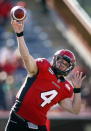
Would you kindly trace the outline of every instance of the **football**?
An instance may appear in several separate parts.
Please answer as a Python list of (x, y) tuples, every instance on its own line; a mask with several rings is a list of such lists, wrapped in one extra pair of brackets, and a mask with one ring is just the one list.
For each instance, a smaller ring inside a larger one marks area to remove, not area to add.
[(15, 20), (20, 21), (24, 20), (26, 17), (26, 9), (24, 7), (20, 6), (15, 6), (11, 9), (10, 13), (11, 17)]

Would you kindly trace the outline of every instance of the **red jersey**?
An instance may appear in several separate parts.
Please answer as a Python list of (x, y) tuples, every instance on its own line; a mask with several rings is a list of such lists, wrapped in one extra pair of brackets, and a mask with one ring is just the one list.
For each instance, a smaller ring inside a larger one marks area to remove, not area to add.
[(27, 77), (24, 83), (20, 89), (20, 90), (17, 95), (17, 101), (12, 109), (16, 111), (16, 113), (25, 119), (35, 124), (40, 125), (45, 125), (46, 120), (46, 116), (47, 112), (50, 108), (50, 107), (64, 99), (67, 98), (71, 97), (73, 93), (73, 87), (71, 86), (69, 82), (64, 79), (60, 80), (62, 79), (58, 80), (52, 69), (52, 67), (50, 63), (45, 59), (43, 58), (39, 58), (41, 59), (37, 59), (36, 62), (39, 70), (37, 75), (31, 78), (29, 77)]

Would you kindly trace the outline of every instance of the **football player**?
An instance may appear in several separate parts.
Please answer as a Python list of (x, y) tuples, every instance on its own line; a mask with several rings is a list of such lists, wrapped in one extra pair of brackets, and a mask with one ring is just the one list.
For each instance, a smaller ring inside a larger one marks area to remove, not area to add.
[[(77, 114), (80, 112), (81, 102), (81, 84), (85, 77), (82, 72), (75, 72), (72, 79), (72, 84), (71, 84), (64, 78), (74, 69), (76, 61), (74, 54), (69, 50), (64, 49), (60, 50), (55, 53), (51, 62), (51, 64), (47, 59), (43, 58), (34, 59), (30, 53), (29, 52), (24, 39), (24, 33), (23, 35), (24, 27), (24, 22), (17, 22), (16, 20), (12, 20), (11, 23), (17, 37), (18, 46), (20, 53), (28, 74), (16, 97), (16, 101), (11, 110), (10, 115), (5, 131), (15, 131), (19, 130), (26, 131), (35, 131), (33, 130), (40, 131), (47, 131), (45, 124), (47, 119), (46, 116), (47, 112), (51, 107), (57, 103), (66, 110), (75, 114)], [(71, 98), (74, 92), (74, 97), (72, 102)]]

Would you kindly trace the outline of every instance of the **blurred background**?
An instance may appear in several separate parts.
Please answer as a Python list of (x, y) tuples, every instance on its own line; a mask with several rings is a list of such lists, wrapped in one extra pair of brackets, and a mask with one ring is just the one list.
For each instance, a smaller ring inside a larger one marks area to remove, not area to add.
[[(91, 0), (25, 0), (21, 1), (17, 0), (11, 1), (13, 0), (0, 0), (0, 131), (4, 131), (5, 126), (9, 115), (9, 112), (15, 100), (16, 94), (25, 78), (27, 74), (20, 56), (19, 52), (17, 48), (17, 43), (15, 34), (12, 29), (10, 22), (10, 10), (13, 6), (18, 5), (24, 6), (27, 10), (27, 17), (25, 21), (25, 40), (28, 47), (34, 58), (43, 57), (47, 58), (50, 61), (55, 51), (62, 49), (70, 49), (75, 54), (77, 61), (76, 67), (73, 71), (80, 70), (86, 74), (86, 78), (82, 85), (82, 104), (81, 111), (79, 115), (73, 115), (64, 111), (57, 105), (51, 108), (48, 114), (48, 119), (47, 123), (48, 131), (68, 131), (66, 130), (75, 131), (91, 131)], [(66, 79), (70, 80), (71, 73)]]

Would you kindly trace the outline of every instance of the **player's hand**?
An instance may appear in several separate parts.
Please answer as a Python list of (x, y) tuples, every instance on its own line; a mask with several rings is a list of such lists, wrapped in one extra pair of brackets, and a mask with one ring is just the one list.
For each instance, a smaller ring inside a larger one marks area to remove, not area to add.
[(13, 28), (16, 33), (19, 33), (24, 31), (24, 21), (20, 21), (20, 22), (17, 21), (12, 19), (11, 22), (11, 24)]
[(74, 72), (71, 79), (72, 85), (73, 83), (74, 88), (80, 88), (82, 84), (82, 82), (86, 77), (86, 75), (83, 76), (83, 72), (82, 72), (76, 71), (78, 72)]

